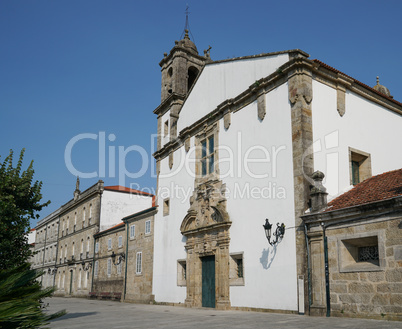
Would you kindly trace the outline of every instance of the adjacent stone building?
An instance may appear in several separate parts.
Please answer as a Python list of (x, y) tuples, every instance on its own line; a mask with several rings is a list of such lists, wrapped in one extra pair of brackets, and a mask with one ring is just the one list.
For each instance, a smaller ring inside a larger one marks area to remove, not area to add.
[(94, 266), (92, 287), (90, 295), (93, 297), (102, 298), (121, 299), (124, 286), (125, 265), (126, 237), (125, 226), (123, 222), (120, 223), (109, 229), (100, 232), (94, 235), (95, 243), (95, 247)]
[(125, 224), (126, 234), (126, 257), (125, 264), (127, 267), (125, 274), (124, 292), (123, 301), (147, 303), (154, 301), (154, 297), (152, 293), (153, 281), (154, 247), (154, 219), (158, 209), (154, 206), (124, 218), (122, 219)]
[(321, 314), (347, 315), (402, 320), (402, 168), (374, 176), (356, 185), (350, 190), (326, 204), (326, 191), (321, 187), (311, 195), (314, 202), (322, 196), (322, 201), (317, 201), (318, 207), (315, 212), (302, 216), (307, 232), (309, 251), (309, 268), (311, 272), (309, 283), (310, 314)]
[(60, 209), (58, 209), (38, 222), (35, 232), (36, 236), (35, 240), (33, 261), (32, 268), (39, 271), (43, 271), (44, 273), (39, 279), (43, 287), (50, 287), (55, 285), (56, 265), (58, 246), (58, 235), (59, 215)]
[(92, 297), (103, 299), (115, 299), (133, 302), (148, 303), (154, 300), (152, 293), (153, 265), (153, 239), (154, 217), (158, 209), (154, 206), (123, 218), (122, 222), (111, 228), (98, 233), (94, 235), (95, 241), (94, 274), (93, 283), (90, 295)]
[(79, 180), (77, 179), (76, 189), (74, 193), (74, 198), (61, 207), (59, 214), (60, 220), (56, 283), (57, 289), (56, 295), (88, 296), (91, 288), (94, 264), (93, 263), (95, 246), (94, 241), (94, 234), (118, 224), (123, 216), (151, 207), (155, 201), (153, 195), (121, 186), (112, 186), (104, 187), (101, 180), (81, 193), (79, 189)]

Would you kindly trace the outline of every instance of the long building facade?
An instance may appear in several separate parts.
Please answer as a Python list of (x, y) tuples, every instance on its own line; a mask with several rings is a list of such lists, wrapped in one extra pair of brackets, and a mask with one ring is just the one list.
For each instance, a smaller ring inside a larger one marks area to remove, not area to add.
[[(200, 55), (187, 32), (160, 61), (162, 79), (161, 104), (156, 108), (158, 137), (155, 153), (158, 197), (119, 186), (104, 187), (102, 180), (81, 194), (78, 181), (73, 199), (39, 223), (38, 248), (54, 248), (43, 234), (51, 221), (58, 224), (56, 259), (50, 257), (51, 263), (36, 262), (36, 266), (50, 269), (58, 295), (116, 299), (121, 301), (166, 303), (196, 307), (249, 310), (270, 310), (293, 313), (323, 315), (328, 307), (323, 291), (322, 262), (323, 238), (318, 226), (320, 216), (332, 216), (316, 212), (317, 172), (321, 170), (329, 199), (333, 198), (373, 176), (402, 167), (402, 106), (378, 80), (374, 87), (370, 87), (297, 49), (215, 61), (210, 58), (210, 48)], [(360, 274), (344, 274), (334, 263), (335, 252), (329, 256), (333, 281), (365, 276)], [(333, 312), (340, 315), (348, 294), (333, 290)], [(390, 269), (375, 267), (379, 277), (388, 281), (388, 273), (397, 273), (401, 265), (398, 256)], [(387, 305), (367, 308), (373, 317), (380, 317), (383, 310), (398, 312), (387, 298)], [(398, 253), (402, 242), (395, 240), (388, 253)], [(335, 245), (336, 235), (345, 232), (332, 230), (331, 251)], [(347, 305), (350, 315), (362, 305)], [(349, 283), (337, 282), (338, 289), (349, 289)], [(381, 296), (369, 299), (374, 305)]]
[(74, 192), (74, 198), (38, 223), (36, 230), (35, 254), (33, 258), (33, 268), (44, 272), (40, 279), (44, 287), (53, 286), (57, 288), (55, 295), (60, 296), (69, 296), (88, 297), (91, 291), (94, 273), (95, 242), (94, 235), (110, 228), (121, 222), (121, 219), (128, 215), (139, 212), (155, 205), (155, 199), (153, 195), (121, 186), (104, 186), (103, 181), (99, 181), (81, 193), (79, 186), (79, 180), (77, 179), (76, 188)]

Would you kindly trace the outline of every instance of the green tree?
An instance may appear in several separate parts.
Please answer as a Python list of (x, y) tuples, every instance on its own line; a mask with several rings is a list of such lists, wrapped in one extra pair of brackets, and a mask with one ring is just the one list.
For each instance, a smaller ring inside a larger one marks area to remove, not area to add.
[(46, 324), (52, 319), (56, 318), (65, 314), (65, 310), (52, 314), (44, 313), (42, 299), (50, 296), (55, 288), (42, 289), (40, 284), (36, 279), (43, 274), (30, 269), (29, 262), (6, 270), (0, 270), (0, 328), (8, 329), (21, 328), (28, 329), (41, 327)]
[(26, 170), (22, 171), (23, 158), (25, 150), (24, 148), (21, 152), (16, 168), (13, 167), (13, 152), (11, 149), (9, 154), (0, 165), (0, 269), (6, 269), (23, 264), (28, 261), (32, 254), (27, 241), (30, 228), (30, 219), (40, 218), (36, 213), (51, 202), (41, 203), (42, 196), (41, 192), (42, 182), (37, 181), (33, 181), (34, 170), (32, 161)]
[(22, 167), (24, 152), (24, 148), (20, 154), (17, 166), (13, 167), (13, 150), (0, 165), (0, 328), (23, 328), (28, 329), (41, 327), (53, 318), (63, 315), (64, 311), (49, 315), (44, 312), (42, 299), (51, 295), (55, 289), (51, 288), (42, 290), (40, 283), (36, 280), (42, 273), (32, 270), (28, 261), (32, 255), (28, 242), (28, 235), (30, 228), (30, 220), (40, 217), (36, 213), (51, 202), (41, 203), (42, 196), (41, 192), (42, 182), (33, 181), (33, 160), (26, 170), (22, 172)]

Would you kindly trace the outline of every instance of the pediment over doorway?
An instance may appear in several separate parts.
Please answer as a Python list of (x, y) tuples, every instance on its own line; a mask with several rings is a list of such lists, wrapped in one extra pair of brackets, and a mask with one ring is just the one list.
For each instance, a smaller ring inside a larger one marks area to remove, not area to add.
[(226, 226), (231, 224), (226, 208), (225, 187), (220, 181), (213, 181), (211, 182), (203, 183), (196, 188), (190, 201), (190, 207), (185, 217), (182, 222), (180, 229), (182, 234), (185, 235), (196, 232), (216, 229), (222, 226)]

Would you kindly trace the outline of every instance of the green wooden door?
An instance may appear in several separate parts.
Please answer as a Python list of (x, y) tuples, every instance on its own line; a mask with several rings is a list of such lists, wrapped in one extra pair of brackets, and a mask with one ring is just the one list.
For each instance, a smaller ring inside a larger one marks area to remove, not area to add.
[(202, 307), (208, 307), (215, 308), (215, 256), (209, 256), (201, 258), (202, 262)]

